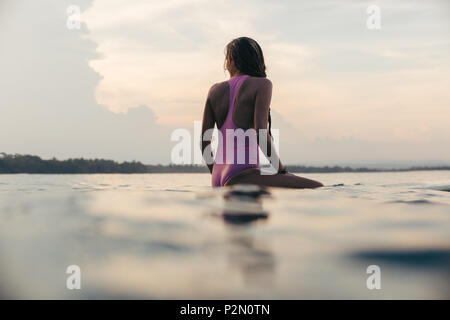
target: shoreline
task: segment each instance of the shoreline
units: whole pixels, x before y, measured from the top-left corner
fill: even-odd
[[[135,174],[176,173],[209,173],[208,168],[204,165],[178,165],[174,164],[164,165],[159,164],[155,165],[144,164],[138,161],[126,162],[118,162],[106,159],[89,159],[79,158],[63,160],[58,160],[54,158],[46,160],[34,155],[22,155],[18,154],[12,155],[4,153],[0,153],[0,174]],[[377,172],[399,172],[422,171],[441,171],[450,170],[450,165],[424,166],[413,166],[402,168],[380,168],[358,167],[332,165],[318,166],[296,165],[286,165],[289,172],[294,173],[354,173]],[[267,166],[262,166],[262,168],[267,168]]]

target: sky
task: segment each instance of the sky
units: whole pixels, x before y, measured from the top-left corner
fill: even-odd
[[[0,0],[0,142],[0,152],[35,154],[46,158],[55,157],[63,159],[71,157],[108,158],[120,161],[138,160],[147,163],[169,163],[174,142],[169,138],[174,129],[183,128],[193,131],[193,121],[200,121],[207,92],[212,84],[229,79],[223,69],[224,49],[229,40],[241,36],[249,36],[258,41],[265,55],[268,77],[273,83],[272,113],[274,127],[280,130],[280,157],[286,164],[417,163],[450,163],[450,2],[445,0],[411,0],[367,1],[363,0],[267,1],[168,0],[164,1],[120,0]],[[370,15],[366,10],[371,5],[379,6],[381,14],[381,29],[368,29],[366,23]],[[73,4],[81,9],[81,27],[73,29],[67,28],[68,8]]]

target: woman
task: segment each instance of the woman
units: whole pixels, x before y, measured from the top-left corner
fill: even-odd
[[[271,120],[269,111],[272,89],[271,81],[266,78],[264,58],[261,48],[255,40],[245,37],[232,40],[226,47],[225,69],[230,73],[230,80],[213,85],[209,91],[203,114],[202,135],[202,153],[212,175],[212,187],[218,187],[244,183],[274,187],[297,188],[314,188],[323,186],[320,182],[296,176],[287,172],[274,149],[272,151]],[[274,167],[278,168],[277,173],[272,175],[262,174],[259,167],[258,148],[260,137],[260,132],[265,132],[267,143],[266,148],[261,148]],[[217,153],[213,163],[211,163],[212,155],[210,148],[210,137],[215,124],[219,130],[219,137]],[[238,139],[235,135],[243,131],[247,132],[244,139]],[[231,132],[231,139],[227,138]]]

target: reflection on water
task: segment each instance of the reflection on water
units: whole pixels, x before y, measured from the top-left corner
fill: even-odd
[[[235,233],[231,235],[229,240],[232,246],[228,254],[228,260],[231,268],[238,268],[242,274],[246,283],[250,285],[258,287],[258,286],[267,288],[274,280],[274,276],[276,263],[275,258],[268,243],[265,243],[254,237],[245,234],[237,234]],[[238,232],[242,233],[242,229]]]
[[[263,198],[268,197],[270,193],[267,188],[260,187],[255,185],[236,185],[238,186],[233,186],[226,190],[223,196],[224,200],[224,206],[222,210],[221,217],[228,223],[240,225],[267,219],[269,214],[263,210]]]
[[[263,209],[263,199],[270,197],[269,189],[252,185],[239,185],[230,187],[223,195],[224,202],[221,216],[225,222],[231,226],[228,228],[229,236],[228,240],[231,245],[228,255],[228,259],[231,267],[236,267],[242,272],[245,282],[249,285],[266,287],[272,282],[275,269],[275,259],[268,244],[248,232],[249,224],[264,221],[269,218],[269,213]]]
[[[208,175],[15,175],[0,176],[0,297],[17,298],[58,298],[67,299],[90,298],[234,298],[238,299],[357,298],[382,299],[427,298],[449,298],[450,214],[450,194],[445,192],[450,184],[450,171],[437,172],[324,174],[307,176],[325,183],[326,187],[315,190],[268,190],[247,186],[210,190]],[[80,265],[82,272],[82,291],[65,289],[66,267],[72,264]],[[366,286],[367,268],[371,264],[379,265],[382,273],[382,290],[368,290]]]

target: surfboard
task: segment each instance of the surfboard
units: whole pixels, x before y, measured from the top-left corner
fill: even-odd
[[[272,194],[268,188],[262,186],[250,184],[240,184],[238,185],[228,186],[212,190],[211,193],[203,193],[199,195],[200,198],[220,196],[223,200],[223,205],[215,215],[221,217],[225,222],[233,224],[246,224],[260,220],[268,219],[269,213],[263,209],[263,200],[267,198],[272,198]]]

